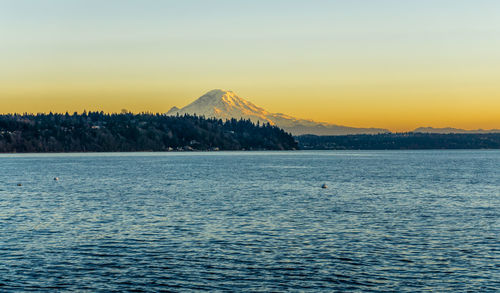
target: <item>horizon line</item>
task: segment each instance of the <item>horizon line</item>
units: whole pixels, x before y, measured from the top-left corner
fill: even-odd
[[[70,111],[60,112],[55,111],[43,112],[16,112],[0,113],[0,116],[26,116],[49,115],[67,115],[71,116],[87,114],[92,113],[104,114],[109,115],[124,115],[128,114],[137,115],[166,115],[168,111],[166,112],[152,112],[148,111],[136,112],[130,111],[126,109],[123,109],[119,112],[106,112],[102,110],[88,110],[84,109],[83,111],[72,111],[70,114]],[[498,133],[500,129],[494,128],[487,129],[481,128],[471,129],[454,127],[452,126],[439,127],[431,126],[419,126],[413,129],[401,131],[395,131],[388,129],[384,129],[389,131],[387,132],[393,134],[404,133],[410,133],[422,128],[426,129],[443,130],[450,129],[464,131],[470,132],[468,133],[454,133],[457,134],[481,134],[472,132],[473,131],[482,131],[484,135],[484,133]],[[226,119],[214,117],[207,117],[203,115],[191,114],[186,114],[178,116],[185,116],[183,115],[202,117],[206,119],[231,120],[227,118]],[[370,126],[368,127],[353,127],[356,128],[379,128],[375,126]],[[382,134],[387,133],[386,132],[381,132],[377,134]],[[243,119],[243,117],[240,117],[239,120]],[[238,118],[233,117],[233,118],[238,120]],[[347,126],[345,125],[338,125],[341,126]],[[434,133],[432,132],[425,132],[428,133]],[[168,116],[174,116],[173,114]]]

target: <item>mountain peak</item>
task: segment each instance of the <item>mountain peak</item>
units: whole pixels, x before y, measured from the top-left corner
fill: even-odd
[[[234,92],[226,90],[220,89],[213,89],[204,94],[205,97],[205,95],[214,96],[222,96],[228,94],[233,94],[234,96]]]
[[[218,101],[222,101],[226,103],[230,103],[235,100],[241,100],[234,92],[220,89],[215,89],[206,93],[197,100],[210,100],[214,102]]]
[[[264,111],[264,109],[257,107],[251,103],[241,98],[232,91],[225,90],[219,89],[215,89],[206,93],[202,96],[186,107],[191,107],[207,109],[207,107],[212,109],[216,112],[220,112],[222,111],[229,112],[233,112],[232,114],[239,115],[241,111],[248,113],[249,112],[260,112]],[[231,115],[227,116],[231,118]],[[236,113],[233,111],[238,111]]]
[[[232,91],[218,89],[214,89],[206,93],[190,104],[180,109],[171,110],[166,114],[170,115],[174,115],[178,113],[181,115],[186,114],[195,114],[207,117],[214,117],[222,119],[240,118],[249,119],[255,122],[259,121],[262,123],[273,123],[267,116],[269,113],[263,109],[241,98]]]
[[[231,91],[219,89],[214,89],[209,91],[188,105],[180,109],[174,107],[166,115],[172,115],[195,114],[200,116],[211,117],[222,119],[240,118],[249,119],[254,122],[267,123],[281,127],[290,132],[297,135],[302,134],[317,134],[321,135],[344,134],[371,133],[389,132],[384,129],[373,129],[355,128],[336,125],[295,118],[287,115],[276,113],[271,113],[240,97]]]

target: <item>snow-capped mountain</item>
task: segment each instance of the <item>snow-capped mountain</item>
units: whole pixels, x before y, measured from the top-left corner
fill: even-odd
[[[358,128],[342,126],[328,123],[317,122],[310,120],[300,119],[280,113],[271,113],[238,96],[234,92],[217,89],[208,92],[190,104],[180,109],[175,106],[167,112],[167,115],[175,115],[194,114],[207,117],[214,117],[220,119],[240,118],[249,119],[254,122],[267,123],[278,126],[295,135],[309,134],[324,135],[364,134],[386,133],[390,131],[385,129],[371,128]]]

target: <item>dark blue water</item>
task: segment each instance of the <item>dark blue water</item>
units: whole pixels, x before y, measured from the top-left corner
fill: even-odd
[[[494,291],[500,289],[500,151],[395,151],[325,152],[146,153],[132,154],[6,155],[0,155],[0,291],[85,291],[92,292],[216,290],[229,291],[331,291],[337,290],[380,291]],[[328,184],[328,189],[320,189],[322,183]]]

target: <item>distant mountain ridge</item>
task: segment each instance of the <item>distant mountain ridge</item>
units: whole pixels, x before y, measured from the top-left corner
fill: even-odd
[[[208,92],[193,102],[182,108],[173,107],[165,114],[172,115],[196,114],[200,116],[211,117],[222,119],[240,118],[249,119],[253,122],[268,123],[275,125],[294,135],[310,134],[323,135],[371,134],[386,133],[391,132],[387,129],[373,128],[358,128],[338,125],[297,118],[281,113],[271,113],[238,96],[234,92],[216,89]]]
[[[469,130],[454,128],[447,127],[447,128],[422,127],[421,127],[414,129],[413,132],[426,133],[451,134],[449,133],[464,134],[475,134],[496,133],[500,133],[500,129],[493,129],[485,130],[483,129]]]

